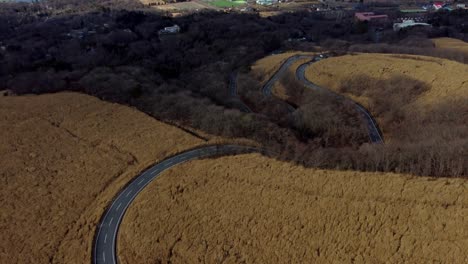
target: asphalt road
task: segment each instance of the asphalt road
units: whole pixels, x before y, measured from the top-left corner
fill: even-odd
[[[240,109],[244,112],[249,113],[253,112],[242,100],[239,96],[238,94],[237,85],[237,72],[232,72],[229,77],[229,92],[230,96],[234,98],[238,104]]]
[[[209,146],[187,151],[166,159],[154,165],[138,176],[119,192],[111,204],[106,210],[104,215],[101,219],[96,231],[93,250],[93,263],[98,264],[114,264],[118,262],[116,252],[117,236],[121,222],[126,211],[137,195],[152,181],[156,178],[164,171],[172,167],[187,161],[218,155],[228,155],[241,153],[254,152],[259,150],[252,147],[233,145],[221,145],[219,146]],[[350,100],[350,99],[314,84],[305,78],[305,69],[315,61],[316,57],[309,55],[297,55],[289,58],[284,62],[278,70],[263,87],[263,95],[272,96],[271,90],[274,84],[287,70],[296,61],[303,58],[312,58],[312,61],[301,65],[296,71],[296,77],[307,87],[319,91],[325,91]],[[366,121],[371,141],[375,143],[384,143],[375,121],[370,114],[365,108],[353,101],[360,113],[362,113]],[[231,96],[237,96],[237,86],[236,75],[231,75],[230,80],[230,92]]]
[[[370,140],[373,143],[384,143],[383,138],[378,128],[377,123],[370,113],[361,105],[347,97],[338,94],[333,92],[329,89],[323,88],[309,81],[305,76],[305,72],[306,68],[312,64],[329,56],[330,55],[325,54],[313,55],[303,55],[299,54],[291,57],[286,60],[269,80],[265,84],[262,89],[263,94],[266,96],[272,96],[272,89],[274,85],[287,71],[295,61],[306,58],[312,60],[299,66],[296,70],[296,77],[306,87],[316,91],[320,91],[330,93],[345,100],[351,101],[356,107],[359,113],[361,113],[366,123],[367,128]],[[296,109],[288,103],[288,108],[291,113]]]
[[[383,138],[375,120],[372,116],[368,110],[358,103],[347,97],[336,93],[328,89],[319,86],[309,81],[305,76],[305,71],[307,67],[321,59],[323,59],[315,55],[311,61],[303,64],[298,67],[296,71],[296,78],[302,82],[305,87],[318,91],[326,92],[331,94],[342,99],[352,102],[355,106],[357,110],[362,116],[365,120],[370,140],[373,143],[384,143]]]
[[[294,55],[283,62],[283,63],[280,67],[270,78],[265,84],[262,88],[262,93],[266,96],[272,96],[272,90],[274,85],[287,71],[292,65],[294,63],[298,60],[306,58],[311,58],[314,56],[312,55]],[[293,112],[295,111],[295,107],[290,104],[286,102],[289,112]]]
[[[272,89],[274,85],[285,73],[291,67],[293,63],[300,59],[309,58],[313,58],[313,55],[294,55],[283,62],[283,63],[280,67],[270,78],[265,84],[262,89],[262,93],[266,96],[271,96],[272,94]]]
[[[156,178],[164,171],[172,167],[187,161],[218,155],[229,155],[241,153],[256,152],[259,150],[252,147],[233,145],[221,145],[217,146],[209,146],[187,151],[166,159],[154,165],[142,173],[133,180],[117,194],[110,206],[108,207],[97,228],[94,242],[93,253],[93,263],[98,264],[110,264],[118,263],[118,259],[116,253],[116,246],[118,233],[120,224],[127,209],[138,194],[152,181]]]

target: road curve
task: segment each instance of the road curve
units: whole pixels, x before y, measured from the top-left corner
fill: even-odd
[[[304,86],[305,86],[316,91],[321,91],[329,93],[339,98],[352,102],[355,106],[358,111],[363,117],[366,123],[367,128],[369,136],[371,142],[379,144],[384,142],[383,138],[375,120],[367,109],[365,109],[362,105],[343,95],[334,92],[328,89],[323,88],[308,80],[305,76],[305,71],[307,67],[321,59],[320,57],[316,56],[309,62],[303,64],[298,67],[296,71],[296,78],[302,82]]]
[[[262,92],[264,96],[268,96],[266,97],[272,96],[272,90],[274,85],[286,72],[291,66],[293,63],[300,59],[309,58],[313,57],[311,56],[313,55],[294,55],[285,60],[280,67],[270,78],[264,85],[262,88]],[[289,112],[293,112],[295,111],[295,107],[288,103],[289,102],[284,101],[286,104]]]
[[[384,143],[383,138],[375,120],[369,112],[361,105],[347,97],[333,92],[329,89],[323,88],[309,81],[305,76],[305,71],[307,67],[316,62],[328,56],[329,55],[324,54],[310,55],[299,54],[290,57],[282,63],[280,67],[270,78],[265,84],[262,88],[262,93],[266,96],[272,96],[272,89],[274,85],[286,72],[292,65],[295,61],[306,58],[312,60],[299,66],[296,70],[296,77],[306,87],[316,91],[321,91],[329,93],[346,100],[350,101],[354,104],[359,113],[361,113],[366,123],[367,128],[370,140],[373,143]],[[288,103],[288,108],[291,113],[296,109]]]
[[[243,112],[249,113],[253,112],[242,100],[239,96],[238,93],[237,86],[238,82],[237,81],[237,77],[238,73],[236,72],[232,72],[229,77],[229,92],[230,96],[236,100],[238,102],[239,106]]]
[[[315,56],[313,55],[294,55],[285,60],[280,67],[270,78],[264,85],[262,88],[262,93],[266,96],[271,96],[272,94],[272,89],[274,85],[284,74],[292,65],[292,64],[298,60],[306,58],[312,58]]]
[[[112,202],[105,212],[96,230],[96,234],[94,239],[93,252],[93,263],[98,264],[114,264],[118,263],[116,251],[116,244],[119,227],[127,209],[139,193],[152,181],[156,178],[164,171],[172,167],[187,161],[218,155],[229,155],[241,153],[258,152],[259,150],[253,147],[234,145],[218,145],[203,147],[187,151],[166,159],[154,165],[139,175],[128,184],[117,194]]]

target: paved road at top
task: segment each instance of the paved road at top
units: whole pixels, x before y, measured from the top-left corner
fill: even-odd
[[[321,91],[329,93],[339,98],[352,102],[355,106],[358,111],[363,117],[366,123],[369,136],[372,143],[384,143],[383,138],[375,120],[367,109],[366,110],[363,106],[349,98],[317,85],[308,80],[305,76],[305,71],[307,67],[323,58],[316,56],[309,62],[303,64],[298,67],[296,71],[296,78],[302,82],[304,86],[305,86],[316,91]]]
[[[312,60],[299,66],[296,70],[296,78],[305,86],[316,91],[321,91],[329,93],[346,100],[350,101],[354,103],[359,113],[361,113],[366,123],[369,136],[371,142],[376,143],[383,143],[383,139],[379,130],[376,122],[369,112],[361,105],[347,97],[338,94],[333,92],[329,89],[323,88],[309,81],[305,76],[305,71],[307,67],[314,63],[327,57],[328,55],[324,54],[312,55],[304,55],[298,54],[288,58],[265,84],[262,89],[263,94],[266,96],[272,96],[272,89],[274,85],[287,71],[292,65],[292,64],[301,59],[310,59]],[[296,109],[288,103],[288,109],[292,112]]]
[[[284,61],[280,67],[270,78],[264,85],[262,88],[262,93],[266,96],[272,96],[272,90],[274,85],[287,71],[292,65],[292,64],[298,60],[307,58],[311,58],[314,56],[312,55],[295,55],[291,57],[290,57],[285,61]],[[287,105],[288,109],[290,112],[294,112],[296,108],[287,102],[285,102]]]
[[[291,57],[290,57],[285,61],[283,63],[280,67],[270,78],[265,84],[262,89],[263,94],[266,96],[271,96],[272,94],[272,89],[274,85],[287,71],[292,65],[296,61],[301,59],[312,58],[315,56],[311,55],[295,55]]]
[[[232,72],[229,77],[229,92],[231,97],[232,97],[238,102],[239,106],[243,112],[249,113],[253,112],[242,100],[238,94],[237,86],[238,82],[237,81],[237,77],[238,73],[236,72]]]
[[[208,146],[184,152],[164,160],[154,165],[145,171],[133,180],[119,192],[101,219],[96,231],[93,252],[93,263],[98,264],[115,264],[118,262],[116,252],[117,237],[120,224],[127,209],[139,193],[152,181],[164,171],[172,167],[187,161],[218,155],[228,155],[242,153],[255,152],[259,150],[252,147],[233,145],[220,145],[218,146]]]

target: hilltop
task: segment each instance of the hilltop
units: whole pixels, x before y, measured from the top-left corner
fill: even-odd
[[[308,79],[322,86],[327,87],[336,91],[343,87],[359,84],[351,83],[355,80],[361,82],[361,88],[364,92],[366,88],[379,89],[379,87],[366,87],[372,84],[363,81],[382,80],[389,80],[395,76],[413,80],[423,85],[427,86],[427,90],[421,93],[413,95],[414,99],[408,107],[408,109],[415,107],[422,107],[442,102],[451,98],[468,99],[468,65],[444,59],[424,56],[420,56],[393,54],[359,54],[355,55],[348,55],[330,58],[314,64],[305,71]],[[356,98],[361,103],[366,103],[365,98],[362,99]]]

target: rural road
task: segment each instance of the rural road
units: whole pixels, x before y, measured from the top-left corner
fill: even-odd
[[[283,63],[280,67],[270,78],[264,85],[262,88],[262,91],[263,95],[268,96],[272,96],[272,90],[275,83],[280,80],[280,79],[287,71],[292,65],[292,64],[298,60],[306,58],[311,58],[314,56],[312,55],[295,55],[291,57],[290,57],[285,61]],[[288,109],[290,112],[294,112],[296,108],[287,102],[285,102],[287,105]]]
[[[373,143],[384,143],[382,136],[375,120],[367,110],[362,106],[356,102],[347,97],[338,94],[328,89],[319,86],[309,81],[305,76],[305,72],[306,68],[312,64],[329,56],[330,55],[325,54],[311,55],[302,55],[298,54],[288,58],[265,84],[262,89],[263,94],[266,96],[272,96],[272,89],[274,85],[287,71],[295,61],[306,58],[312,60],[299,66],[296,70],[296,77],[306,87],[316,91],[321,91],[329,93],[341,98],[345,100],[351,101],[356,107],[359,113],[361,113],[366,123],[367,128],[370,140]],[[296,109],[288,103],[288,109],[292,112]]]
[[[136,197],[146,186],[163,172],[172,167],[185,162],[196,159],[219,155],[231,155],[241,153],[256,152],[260,151],[253,147],[233,145],[218,145],[216,146],[208,146],[186,151],[166,159],[154,165],[142,173],[134,179],[118,193],[111,204],[106,210],[96,230],[93,248],[93,263],[98,264],[114,264],[118,263],[116,248],[117,238],[120,224],[126,211]],[[305,58],[312,58],[312,61],[301,65],[296,71],[296,76],[305,86],[318,91],[325,91],[348,100],[350,99],[324,88],[320,87],[306,79],[305,74],[305,69],[315,61],[319,57],[310,55],[296,55],[287,59],[263,87],[263,94],[270,97],[272,94],[271,90],[274,84],[290,67],[295,61]],[[362,113],[367,123],[370,138],[373,143],[384,143],[374,120],[367,110],[360,105],[353,101],[360,113]],[[237,96],[237,75],[231,74],[229,87],[231,96]]]
[[[172,167],[187,161],[218,155],[231,155],[241,153],[255,152],[259,150],[253,147],[233,145],[218,145],[216,146],[208,146],[183,152],[172,157],[166,159],[154,165],[142,173],[134,179],[118,193],[111,204],[106,210],[96,230],[96,235],[94,239],[93,254],[93,263],[98,264],[114,264],[118,263],[116,248],[117,238],[120,224],[127,209],[136,197],[146,186],[163,172]]]
[[[229,77],[229,93],[232,98],[234,98],[243,112],[249,113],[253,112],[242,100],[239,96],[238,94],[237,85],[237,77],[238,73],[236,72],[232,72]]]
[[[315,84],[308,80],[305,76],[305,71],[307,67],[318,61],[322,59],[322,58],[315,56],[311,61],[303,64],[298,67],[296,71],[296,78],[302,82],[304,86],[313,90],[326,92],[332,94],[337,97],[352,102],[355,106],[357,110],[363,117],[366,123],[367,128],[370,140],[373,143],[384,143],[383,138],[375,120],[367,109],[366,110],[363,106],[347,97],[336,93],[328,89],[319,86]],[[325,54],[325,59],[327,56]]]
[[[262,93],[266,96],[271,96],[272,94],[272,89],[274,85],[284,74],[292,65],[292,64],[298,60],[306,58],[313,58],[313,55],[295,55],[291,57],[290,57],[285,61],[283,63],[280,67],[270,78],[264,85],[262,89]]]

